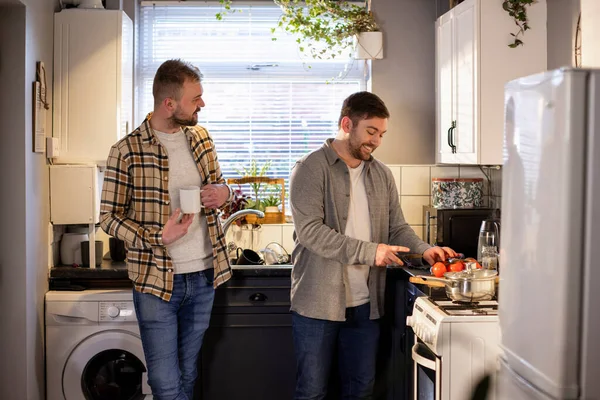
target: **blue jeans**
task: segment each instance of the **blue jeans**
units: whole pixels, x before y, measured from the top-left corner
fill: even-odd
[[[341,322],[322,320],[305,317],[293,312],[292,317],[293,338],[297,365],[297,382],[294,400],[320,400],[326,397],[331,366],[336,348],[338,352],[338,359],[342,388],[342,399],[372,399],[375,374],[376,356],[380,330],[379,320],[370,320],[370,303],[346,309],[346,322]]]
[[[198,375],[197,368],[198,359],[205,331],[208,327],[214,298],[213,279],[213,268],[199,272],[174,275],[172,300],[167,302],[152,294],[142,293],[133,290],[133,297],[148,373],[148,383],[151,388],[154,400],[191,400],[195,381]]]

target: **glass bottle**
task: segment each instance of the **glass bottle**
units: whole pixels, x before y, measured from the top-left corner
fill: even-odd
[[[481,265],[483,269],[498,270],[498,254],[496,246],[483,246],[482,250],[481,259]]]

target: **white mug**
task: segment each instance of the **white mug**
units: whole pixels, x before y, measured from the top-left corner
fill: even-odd
[[[200,187],[196,186],[189,186],[180,189],[180,204],[182,213],[187,214],[196,214],[200,212],[202,207],[201,200],[200,191]]]

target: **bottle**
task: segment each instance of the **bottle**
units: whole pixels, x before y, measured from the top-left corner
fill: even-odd
[[[498,269],[498,254],[496,246],[483,246],[481,256],[481,265],[483,269],[496,270]]]

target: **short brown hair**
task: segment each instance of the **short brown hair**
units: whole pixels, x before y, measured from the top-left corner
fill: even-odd
[[[390,114],[384,102],[376,95],[370,92],[363,91],[352,94],[344,100],[338,122],[338,127],[341,126],[342,119],[346,116],[350,118],[355,126],[360,120],[374,118],[389,118]]]
[[[202,75],[199,69],[190,63],[177,59],[172,59],[164,62],[160,65],[155,75],[153,83],[153,94],[155,105],[158,104],[168,97],[179,100],[181,96],[181,91],[186,80],[197,82],[201,81]]]

